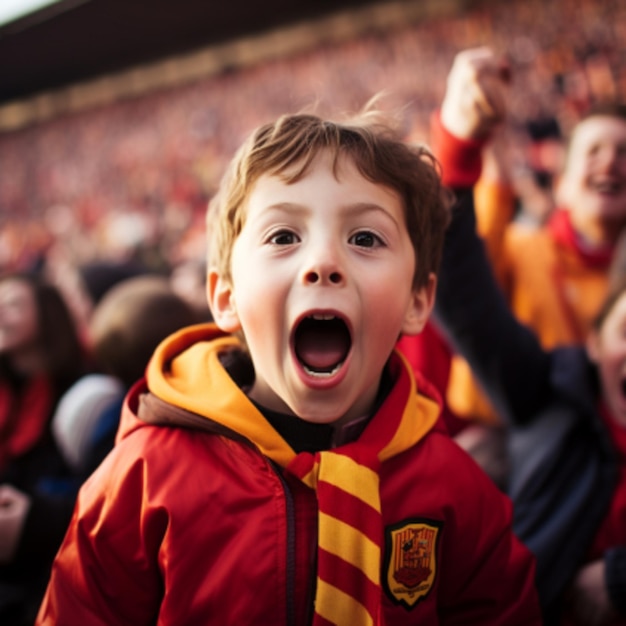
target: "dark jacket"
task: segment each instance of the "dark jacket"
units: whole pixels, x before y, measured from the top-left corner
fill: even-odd
[[[493,276],[482,242],[476,234],[472,195],[468,190],[457,190],[458,201],[447,236],[439,279],[436,309],[437,321],[452,344],[468,361],[498,412],[510,427],[510,455],[511,471],[509,492],[514,502],[514,531],[537,556],[537,584],[547,624],[557,620],[562,594],[580,566],[608,509],[617,479],[617,468],[615,451],[598,412],[599,389],[596,373],[583,348],[570,347],[544,351],[533,332],[514,318]],[[617,546],[606,554],[607,582],[613,604],[626,615],[626,546]]]

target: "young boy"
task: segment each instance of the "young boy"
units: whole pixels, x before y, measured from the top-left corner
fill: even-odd
[[[626,624],[626,388],[625,384],[626,344],[623,331],[626,326],[626,236],[622,234],[611,273],[607,272],[608,292],[588,333],[585,346],[572,346],[544,350],[535,332],[517,320],[495,282],[483,244],[477,235],[468,170],[449,157],[459,151],[443,151],[442,166],[459,200],[446,241],[437,297],[437,319],[460,353],[467,358],[483,388],[509,428],[511,473],[509,491],[514,503],[514,529],[537,557],[537,583],[546,624]],[[445,132],[454,130],[467,161],[480,161],[480,144],[501,119],[501,109],[490,95],[498,88],[499,61],[492,57],[482,66],[476,86],[484,101],[496,106],[476,108],[474,117],[459,107],[442,108],[441,122]],[[474,169],[475,181],[481,171]]]
[[[511,506],[475,464],[438,426],[439,406],[394,348],[399,334],[421,332],[433,305],[435,274],[448,215],[436,169],[426,150],[408,147],[372,113],[345,125],[309,115],[288,115],[254,132],[235,157],[213,206],[207,293],[216,324],[189,327],[159,345],[144,380],[131,390],[124,408],[116,448],[82,488],[73,521],[54,565],[37,624],[331,624],[540,624],[534,584],[534,560],[511,532]]]

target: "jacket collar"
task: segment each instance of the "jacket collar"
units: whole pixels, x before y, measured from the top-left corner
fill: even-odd
[[[242,348],[235,337],[223,334],[214,324],[204,324],[184,329],[166,339],[157,349],[147,368],[146,376],[147,386],[153,396],[166,404],[177,408],[172,412],[164,411],[160,403],[159,422],[215,430],[232,433],[253,443],[267,456],[284,467],[296,456],[296,452],[249,399],[222,364],[221,355]],[[440,409],[437,400],[418,393],[415,379],[405,358],[398,352],[394,352],[388,364],[392,387],[380,408],[359,434],[359,440],[376,449],[380,460],[393,456],[413,445],[433,428],[439,417]],[[130,408],[144,421],[146,411],[140,412],[137,400]]]

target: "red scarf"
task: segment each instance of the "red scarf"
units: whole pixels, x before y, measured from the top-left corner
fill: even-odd
[[[554,241],[566,248],[575,251],[578,256],[584,260],[585,265],[592,267],[603,268],[608,268],[611,262],[613,255],[614,247],[609,245],[593,248],[584,245],[580,236],[575,230],[572,224],[569,211],[558,209],[552,213],[547,225]]]
[[[592,248],[584,246],[581,238],[574,229],[569,212],[562,209],[556,209],[547,224],[550,235],[557,245],[574,253],[588,267],[608,271],[613,255],[614,247],[606,245],[598,248]],[[566,294],[566,274],[558,255],[556,255],[554,267],[552,267],[553,281],[563,314],[570,328],[570,334],[577,342],[582,343],[586,340],[587,329],[582,324],[577,313],[573,308]]]
[[[4,472],[12,461],[29,451],[42,437],[51,414],[53,399],[52,387],[47,379],[43,377],[36,377],[26,383],[19,396],[6,384],[0,386],[0,472]]]

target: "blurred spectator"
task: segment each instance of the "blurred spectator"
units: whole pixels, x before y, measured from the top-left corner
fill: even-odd
[[[455,191],[462,200],[447,235],[437,297],[437,318],[457,349],[465,356],[509,429],[511,473],[508,489],[514,508],[514,531],[537,557],[537,586],[542,604],[546,626],[617,626],[626,624],[626,471],[626,404],[624,398],[624,377],[626,308],[625,237],[621,238],[607,295],[587,337],[586,346],[564,346],[545,351],[532,331],[515,319],[491,275],[489,263],[476,234],[470,192],[461,188],[468,183],[467,179]]]
[[[502,198],[490,204],[489,224],[485,225],[485,216],[480,214],[486,204],[484,197],[476,193],[479,232],[486,242],[490,258],[512,309],[519,319],[535,331],[544,347],[584,342],[594,317],[606,293],[607,274],[615,243],[626,224],[626,105],[603,104],[592,108],[576,126],[572,134],[564,170],[560,177],[556,195],[557,205],[545,225],[532,227],[518,222],[509,223],[511,202]],[[442,115],[455,111],[455,119],[468,120],[464,107],[472,97],[481,102],[485,97],[480,90],[494,89],[488,68],[500,62],[489,49],[484,48],[466,51],[458,55],[450,74],[449,86],[442,109]],[[475,423],[498,426],[500,419],[482,396],[467,364],[459,358],[453,358],[446,397],[453,413]],[[453,144],[460,154],[467,150],[460,142],[444,141],[450,158]],[[497,450],[491,429],[485,429],[490,449]],[[503,98],[493,107],[505,112],[507,99]],[[473,431],[470,445],[476,446],[477,437]],[[448,137],[444,131],[438,130],[438,138]]]
[[[53,420],[53,431],[59,446],[72,468],[84,478],[98,465],[113,445],[123,398],[132,385],[143,377],[146,366],[157,345],[167,336],[183,327],[204,321],[194,308],[173,290],[167,278],[155,276],[139,276],[124,280],[110,289],[95,308],[90,323],[90,340],[98,371],[81,378],[62,398]]]
[[[190,304],[198,314],[203,321],[212,321],[212,316],[207,302],[206,281],[207,268],[205,259],[190,259],[180,263],[173,268],[170,276],[170,280],[173,290]]]
[[[87,369],[85,354],[71,314],[58,290],[35,275],[6,275],[0,279],[0,601],[0,623],[20,624],[20,616],[37,598],[43,587],[54,552],[42,552],[40,543],[25,541],[26,531],[16,522],[33,509],[33,500],[52,494],[49,479],[68,476],[68,469],[55,443],[51,430],[51,419],[60,397]]]
[[[6,607],[0,607],[0,621],[15,626],[32,624],[47,580],[52,559],[62,539],[70,519],[78,488],[113,446],[123,399],[130,386],[142,377],[149,358],[160,341],[182,327],[200,321],[195,311],[171,290],[167,278],[151,276],[141,276],[124,280],[110,289],[95,309],[90,324],[90,337],[98,371],[84,374],[61,397],[56,407],[48,437],[63,462],[64,472],[47,472],[39,481],[39,489],[32,491],[24,490],[24,483],[16,481],[17,489],[6,485],[0,488],[0,515],[0,555],[6,564],[6,586],[1,589]],[[13,572],[23,574],[30,585],[27,590],[17,587]]]
[[[469,364],[509,430],[510,479],[507,487],[514,504],[514,531],[538,558],[536,579],[547,624],[615,625],[626,624],[626,527],[623,520],[626,509],[626,414],[624,383],[626,296],[625,254],[626,244],[625,216],[626,120],[620,108],[601,109],[581,123],[574,134],[569,156],[571,171],[564,181],[576,187],[577,200],[583,200],[583,215],[601,227],[590,230],[588,243],[610,244],[612,264],[604,273],[604,294],[580,344],[545,350],[535,330],[517,320],[492,276],[489,260],[477,232],[470,191],[480,173],[480,147],[495,130],[506,106],[506,87],[501,74],[502,61],[486,48],[462,52],[454,62],[441,111],[436,120],[437,153],[441,159],[443,175],[460,200],[446,238],[437,296],[438,322]],[[572,224],[579,217],[573,209]]]

